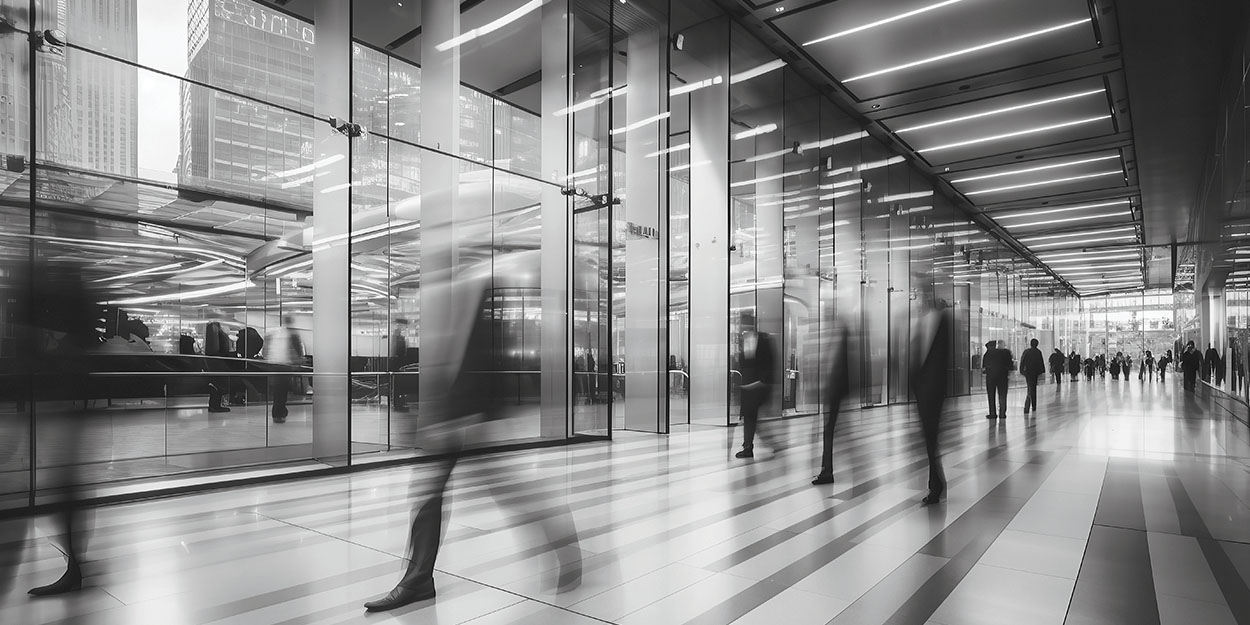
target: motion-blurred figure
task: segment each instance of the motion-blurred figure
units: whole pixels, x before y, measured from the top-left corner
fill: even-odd
[[[740,402],[744,428],[744,440],[742,449],[735,454],[736,458],[753,458],[754,441],[758,426],[758,415],[760,407],[766,404],[770,396],[774,377],[775,357],[770,337],[767,333],[749,330],[742,332],[742,357],[739,369],[741,373]]]
[[[947,375],[951,357],[950,322],[945,301],[925,301],[929,308],[913,331],[911,351],[910,379],[919,417],[929,464],[928,494],[923,499],[924,505],[938,503],[945,494],[947,485],[938,447],[942,412],[947,393]]]
[[[205,361],[205,370],[210,371],[225,371],[229,368],[220,358],[234,357],[234,353],[231,348],[229,336],[218,321],[210,321],[205,326],[204,355],[208,357]],[[224,412],[229,412],[230,408],[224,406],[222,401],[224,395],[228,392],[229,382],[228,378],[215,376],[210,376],[207,383],[209,398],[208,411],[213,413]]]
[[[292,371],[304,363],[305,356],[302,342],[293,327],[294,318],[288,315],[283,318],[282,326],[270,339],[266,353],[267,359],[274,364],[291,367]],[[284,423],[288,415],[287,403],[292,379],[292,375],[278,374],[271,377],[269,384],[270,394],[273,402],[271,417],[274,423]]]
[[[429,479],[413,483],[414,499],[425,499],[414,515],[409,536],[406,570],[397,585],[384,598],[364,604],[368,611],[388,610],[435,597],[434,569],[442,538],[445,488],[465,445],[471,426],[500,417],[502,400],[498,394],[497,379],[493,372],[499,359],[492,358],[492,316],[489,279],[486,275],[457,276],[456,282],[432,280],[422,288],[439,289],[436,294],[455,314],[447,319],[448,326],[443,336],[423,336],[423,345],[435,344],[429,352],[436,361],[421,374],[445,377],[450,381],[436,397],[421,396],[419,430],[423,448],[439,456]],[[561,503],[553,507],[519,512],[510,526],[526,528],[540,527],[549,549],[554,551],[560,567],[556,584],[558,592],[570,590],[581,583],[581,563],[576,529],[568,505]],[[493,487],[491,493],[498,504],[505,501],[506,489]],[[485,477],[486,484],[503,482],[501,475],[495,478]],[[501,261],[496,260],[495,267],[498,272]]]
[[[99,347],[103,339],[98,327],[99,307],[81,274],[80,268],[50,259],[36,282],[32,296],[35,332],[31,333],[35,341],[28,353],[32,358],[36,415],[55,441],[41,441],[42,445],[55,449],[62,455],[57,466],[45,474],[42,487],[50,496],[55,532],[53,543],[67,559],[66,570],[55,582],[29,590],[30,595],[45,596],[80,590],[83,579],[80,563],[83,523],[81,483],[84,477],[79,471],[84,459],[83,438],[86,424],[82,423],[89,386],[87,353]]]
[[[1038,347],[1039,341],[1035,338],[1030,341],[1030,347],[1023,351],[1020,363],[1020,370],[1026,381],[1026,397],[1023,411],[1025,415],[1037,410],[1037,387],[1040,377],[1045,375],[1045,365],[1042,354]]]
[[[1195,390],[1197,377],[1202,365],[1202,357],[1196,348],[1193,340],[1187,343],[1181,356],[1181,364],[1184,377],[1184,389],[1190,391]]]
[[[391,410],[397,412],[408,412],[406,397],[406,378],[402,375],[395,375],[402,372],[409,363],[407,339],[404,334],[407,324],[407,319],[397,319],[391,335],[390,348],[391,352],[390,361],[391,378],[390,389],[391,393],[390,402]]]
[[[858,314],[853,311],[848,311],[836,317],[833,326],[832,335],[829,339],[828,346],[831,359],[829,365],[830,376],[827,382],[826,394],[827,408],[823,427],[821,468],[819,473],[811,482],[816,485],[833,483],[833,443],[835,430],[841,406],[851,390],[849,350],[853,334],[850,320],[857,318]],[[840,302],[855,301],[848,295],[845,299],[839,298]]]

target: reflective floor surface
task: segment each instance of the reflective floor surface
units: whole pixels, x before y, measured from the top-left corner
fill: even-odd
[[[1105,381],[1041,387],[1037,417],[987,421],[983,396],[952,400],[943,436],[950,500],[921,508],[927,471],[918,425],[909,407],[845,412],[837,433],[835,485],[809,485],[818,461],[819,424],[809,417],[769,424],[788,441],[780,453],[760,446],[753,460],[734,460],[741,429],[707,428],[663,437],[619,432],[615,441],[483,457],[463,462],[453,477],[450,520],[436,576],[438,597],[391,612],[365,615],[360,604],[387,592],[398,580],[412,506],[408,486],[430,467],[388,469],[115,506],[97,511],[86,543],[86,587],[74,595],[30,600],[25,589],[55,580],[64,565],[41,520],[25,529],[27,540],[6,546],[22,550],[23,563],[0,601],[0,623],[200,624],[205,623],[516,623],[879,624],[1250,623],[1250,432],[1215,401],[1183,393],[1177,383]],[[552,587],[556,562],[540,535],[514,520],[554,513],[563,500],[574,509],[583,569],[581,586],[558,593]],[[1012,389],[1011,404],[1022,404],[1022,392]]]

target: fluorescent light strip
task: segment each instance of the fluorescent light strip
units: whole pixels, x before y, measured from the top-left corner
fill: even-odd
[[[1096,238],[1083,240],[1069,241],[1031,245],[1029,247],[1036,249],[1052,247],[1074,247],[1089,243],[1123,240],[1136,236],[1127,234],[1126,235]]]
[[[1001,214],[989,213],[991,217],[998,221],[1045,215],[1071,211],[1122,205],[1130,203],[1128,199],[1122,199],[1114,201],[1081,205],[1044,210],[1030,209]]]
[[[779,127],[774,123],[770,123],[737,133],[733,137],[734,140],[740,140],[755,136],[774,132]]]
[[[749,80],[776,70],[785,67],[787,63],[782,60],[778,59],[760,65],[756,67],[736,74],[732,74],[730,80],[730,84],[735,84]]]
[[[952,185],[981,180],[1007,176],[1017,175],[1082,164],[1120,158],[1118,154],[1078,160],[1030,168],[977,176],[950,181]]]
[[[487,24],[469,31],[435,46],[437,51],[444,52],[469,42],[477,38],[499,29],[517,20],[543,5],[546,0],[531,0],[509,13]]]
[[[649,158],[657,157],[664,154],[680,152],[691,148],[691,144],[689,143],[679,145],[647,154],[646,157]]]
[[[1050,263],[1052,259],[1076,257],[1089,257],[1093,255],[1104,255],[1127,254],[1131,252],[1134,254],[1138,254],[1137,250],[1133,249],[1121,249],[1117,250],[1104,250],[1092,252],[1053,253],[1038,255],[1039,260]],[[1069,261],[1056,261],[1059,262],[1071,262]]]
[[[818,188],[824,190],[841,188],[842,187],[853,186],[862,183],[862,178],[855,178],[824,185],[818,185]]]
[[[1134,231],[1135,226],[1122,226],[1113,228],[1049,235],[1020,238],[1020,242],[1026,242],[1050,240],[1063,238],[1080,237]]]
[[[1106,93],[1103,88],[1037,101],[959,117],[909,127],[895,131],[897,134],[957,123],[1016,111],[1095,94]]]
[[[1109,119],[1112,115],[1108,114],[1096,117],[1077,120],[1046,126],[974,139],[917,150],[918,153],[923,153],[939,151],[1021,136],[1043,132]]]
[[[932,190],[919,192],[891,195],[887,195],[879,198],[879,202],[890,202],[929,197],[935,193]]]
[[[828,35],[802,44],[802,46],[807,46],[812,45],[859,32],[928,12],[949,5],[962,1],[963,0],[946,0],[936,4],[924,7],[866,24]]]
[[[1117,253],[1106,255],[1098,255],[1094,253],[1083,253],[1063,254],[1059,256],[1071,256],[1071,258],[1066,258],[1055,260],[1044,260],[1045,263],[1057,271],[1062,270],[1065,265],[1102,261],[1107,260],[1114,261],[1136,259],[1140,259],[1140,254],[1136,253]],[[1038,259],[1043,259],[1040,255]]]
[[[733,188],[752,185],[753,184],[786,178],[791,176],[800,175],[817,171],[817,167],[806,169],[802,169],[784,173],[731,183],[730,187]]]
[[[125,274],[103,278],[92,281],[94,283],[98,283],[122,280],[128,278],[137,277],[157,273],[161,273],[182,267],[183,262],[179,262],[137,271]]]
[[[897,156],[887,159],[865,163],[862,163],[856,167],[856,171],[865,171],[879,168],[903,162],[905,158],[901,156]],[[831,172],[827,175],[836,175],[835,172]]]
[[[722,83],[724,79],[720,74],[715,77],[683,85],[670,89],[669,96],[673,97],[685,94],[710,86]]]
[[[621,134],[629,132],[663,120],[669,118],[672,113],[666,112],[633,123],[621,128],[610,130],[610,134]]]
[[[1112,175],[1123,175],[1123,170],[1111,170],[1111,171],[1047,180],[995,188],[964,192],[964,196],[968,196],[1007,191],[1056,184]]]
[[[1062,277],[1075,276],[1088,276],[1093,275],[1119,277],[1131,274],[1136,275],[1140,275],[1140,266],[1130,266],[1130,269],[1122,269],[1108,270],[1094,269],[1070,272],[1066,270],[1058,274]]]
[[[335,154],[313,163],[312,164],[273,174],[273,178],[282,178],[294,176],[310,172],[318,168],[324,167],[344,159],[345,155],[341,154]]]
[[[843,81],[844,84],[939,61],[991,48],[1042,35],[1090,22],[1092,18],[1085,18],[1080,20],[1061,24],[1011,37],[923,59],[849,78]]]
[[[138,297],[111,301],[105,303],[120,305],[153,303],[164,301],[175,301],[228,293],[243,290],[255,285],[249,280],[228,285],[197,290],[170,293],[158,295]]]
[[[1125,213],[1118,212],[1114,213],[1105,213],[1075,217],[1039,221],[1005,225],[1005,227],[1012,228],[1022,228],[1063,223],[1115,217],[1125,217]]]

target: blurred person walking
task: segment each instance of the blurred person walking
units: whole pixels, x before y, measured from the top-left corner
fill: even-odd
[[[929,466],[928,493],[921,501],[926,505],[939,503],[945,494],[947,486],[939,448],[940,424],[945,400],[948,392],[947,379],[951,358],[950,321],[945,302],[941,300],[927,300],[928,308],[913,331],[910,353],[910,381],[918,412]]]
[[[1168,368],[1173,363],[1173,353],[1170,349],[1159,359],[1158,365],[1159,381],[1165,381]]]
[[[774,379],[775,357],[770,337],[767,333],[748,330],[742,333],[742,357],[740,365],[741,378],[740,395],[741,414],[744,426],[744,442],[741,450],[735,454],[735,458],[753,458],[754,438],[758,428],[758,415],[760,407],[767,403]],[[770,442],[776,451],[777,444],[770,438]]]
[[[1068,372],[1071,377],[1071,382],[1077,382],[1081,367],[1081,357],[1073,350],[1069,355],[1067,364],[1068,368]]]
[[[1183,375],[1183,388],[1188,391],[1194,391],[1196,388],[1196,383],[1199,372],[1202,366],[1202,358],[1195,346],[1194,341],[1190,340],[1186,345],[1180,358]]]
[[[1118,380],[1123,367],[1123,357],[1121,352],[1117,352],[1113,358],[1110,367],[1113,380]]]
[[[1030,347],[1023,351],[1020,361],[1020,371],[1026,381],[1026,397],[1023,411],[1025,415],[1037,410],[1037,387],[1039,379],[1045,374],[1045,365],[1041,351],[1038,347],[1039,341],[1035,338],[1030,340]]]
[[[833,447],[834,433],[842,403],[850,393],[850,370],[849,349],[852,333],[847,321],[858,315],[845,314],[838,317],[835,321],[832,335],[829,341],[830,365],[830,375],[827,381],[826,395],[827,405],[822,436],[822,452],[820,472],[812,479],[812,484],[817,485],[834,483],[833,466]]]
[[[282,325],[270,339],[266,355],[270,362],[283,367],[288,367],[295,371],[304,364],[305,354],[302,342],[294,329],[294,318],[288,315],[283,317]],[[292,374],[279,373],[270,377],[269,389],[273,404],[271,413],[271,417],[274,423],[285,423],[288,413],[287,402],[292,380]]]

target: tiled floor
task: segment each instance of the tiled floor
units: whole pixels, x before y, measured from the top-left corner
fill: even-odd
[[[14,574],[0,571],[0,623],[200,624],[205,623],[535,623],[938,624],[1181,623],[1250,624],[1250,439],[1247,427],[1207,399],[1185,395],[1176,384],[1101,381],[1041,388],[1039,417],[986,422],[980,396],[952,400],[943,436],[950,497],[944,504],[921,508],[926,469],[917,423],[908,407],[848,412],[838,426],[835,485],[815,487],[807,483],[818,462],[819,425],[810,418],[767,424],[784,431],[790,446],[780,453],[762,449],[751,462],[733,459],[741,431],[709,428],[662,437],[621,432],[615,441],[478,458],[461,464],[453,478],[450,523],[439,561],[438,598],[388,613],[365,615],[360,604],[389,590],[398,578],[412,501],[409,485],[429,467],[390,469],[117,506],[98,510],[87,536],[87,588],[59,598],[29,599],[24,590],[57,577],[63,562],[44,535],[46,523],[6,522],[7,535],[27,538],[3,545],[22,559]],[[581,586],[559,594],[552,587],[554,561],[535,526],[519,524],[517,515],[550,516],[562,501],[574,510],[584,575]]]

